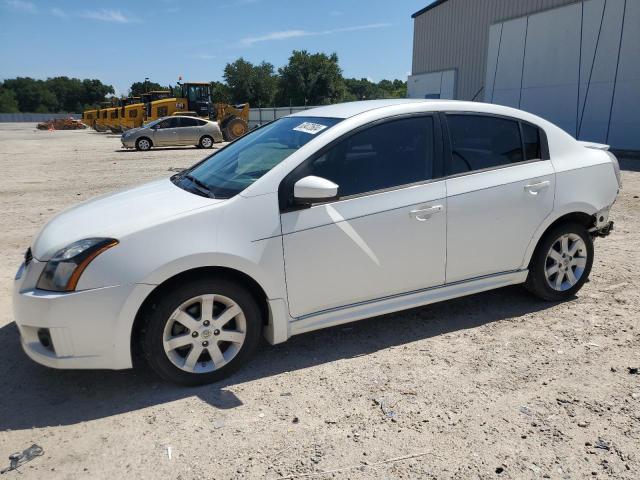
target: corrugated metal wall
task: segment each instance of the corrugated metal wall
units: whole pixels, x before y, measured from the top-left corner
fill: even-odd
[[[0,123],[11,122],[44,122],[50,120],[61,118],[70,118],[80,119],[83,114],[73,113],[60,113],[56,114],[46,113],[0,113]]]
[[[456,90],[455,98],[469,100],[484,86],[490,24],[571,3],[579,0],[449,0],[415,18],[412,71],[412,75],[451,69],[457,69]],[[485,98],[481,91],[478,98]]]

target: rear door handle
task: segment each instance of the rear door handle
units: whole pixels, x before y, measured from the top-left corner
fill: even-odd
[[[533,195],[537,195],[540,191],[550,187],[550,181],[546,180],[541,182],[530,184],[525,185],[524,188],[527,192]]]
[[[410,211],[409,215],[419,221],[425,221],[429,219],[433,214],[443,211],[443,205],[436,205],[432,206],[424,206]]]

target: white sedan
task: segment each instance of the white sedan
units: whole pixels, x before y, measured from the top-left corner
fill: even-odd
[[[14,308],[23,348],[34,361],[54,368],[130,368],[134,355],[141,354],[164,379],[190,385],[211,382],[228,375],[246,361],[263,335],[274,345],[293,335],[509,285],[522,284],[541,299],[557,301],[573,297],[587,280],[594,258],[593,240],[610,232],[609,211],[621,187],[618,162],[605,145],[580,143],[550,122],[526,112],[495,105],[457,101],[381,100],[327,106],[282,118],[254,131],[175,176],[92,200],[59,214],[43,228],[29,249],[15,279]]]

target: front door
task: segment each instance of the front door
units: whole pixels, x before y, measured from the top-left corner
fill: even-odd
[[[285,206],[281,215],[288,298],[291,316],[297,317],[444,284],[446,237],[445,183],[440,169],[441,145],[437,118],[433,116],[413,116],[388,121],[368,127],[334,143],[329,149],[303,163],[283,183],[283,188],[290,188],[295,181],[308,175],[323,177],[339,185],[338,200],[290,211]]]
[[[543,132],[533,125],[510,118],[475,114],[447,114],[446,119],[449,132],[451,155],[448,162],[447,197],[447,260],[446,279],[447,283],[526,268],[523,264],[525,253],[534,234],[553,208],[555,181],[554,170],[546,152],[546,142]]]
[[[169,117],[159,123],[153,135],[153,141],[155,146],[178,145],[180,144],[179,137],[179,127],[180,117]]]

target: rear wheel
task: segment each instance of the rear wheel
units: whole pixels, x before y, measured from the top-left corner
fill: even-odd
[[[223,132],[225,140],[232,141],[244,135],[248,132],[248,126],[246,122],[240,118],[236,117],[231,119],[226,122],[223,128]]]
[[[259,342],[262,326],[260,310],[253,296],[240,285],[226,280],[218,279],[196,281],[182,285],[161,297],[149,310],[142,336],[142,348],[148,363],[155,372],[166,380],[187,385],[200,385],[220,380],[239,368],[249,357]]]
[[[207,135],[200,138],[198,146],[202,148],[212,148],[214,143],[213,138]]]
[[[537,296],[547,301],[559,301],[569,298],[577,293],[587,280],[592,266],[594,253],[593,241],[587,230],[582,224],[570,223],[557,226],[545,235],[538,246],[531,261],[526,287]]]
[[[142,137],[137,140],[135,145],[137,150],[142,151],[147,151],[151,148],[152,144],[150,140],[146,137]]]

